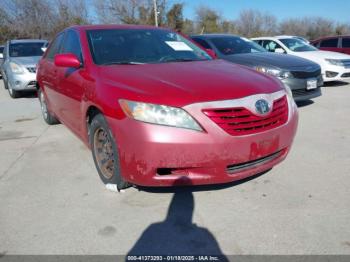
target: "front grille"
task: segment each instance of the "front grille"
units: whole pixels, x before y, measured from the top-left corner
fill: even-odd
[[[264,164],[273,160],[277,158],[282,154],[283,150],[282,150],[280,151],[279,151],[270,155],[254,160],[242,163],[231,165],[227,166],[226,171],[226,172],[230,174],[245,170],[260,165]]]
[[[350,73],[344,73],[344,75],[343,73],[341,77],[345,78],[350,77]]]
[[[26,85],[29,87],[37,86],[36,85],[36,81],[31,81]]]
[[[318,93],[320,88],[318,88],[309,90],[303,89],[298,89],[292,90],[292,94],[294,98],[297,97],[305,96],[306,95],[310,95],[316,93]]]
[[[27,67],[27,70],[32,73],[36,73],[36,67]]]
[[[346,60],[341,60],[345,68],[350,68],[350,59],[344,59]]]
[[[305,71],[291,71],[291,75],[292,74],[294,78],[304,79],[309,78],[315,78],[320,76],[321,74],[321,69],[319,69],[315,71],[309,71],[311,72]]]
[[[203,113],[230,135],[236,136],[253,134],[269,130],[282,125],[286,123],[288,119],[288,106],[287,97],[283,96],[273,102],[272,110],[270,114],[266,116],[260,116],[256,115],[249,110],[243,107],[228,108],[220,109],[207,109],[203,110]]]

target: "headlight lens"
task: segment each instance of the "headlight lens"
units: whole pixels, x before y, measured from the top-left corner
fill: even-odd
[[[187,112],[182,109],[168,106],[137,102],[121,99],[119,102],[125,114],[130,117],[136,120],[154,124],[169,126],[184,128],[200,131],[204,131],[199,125]]]
[[[22,67],[19,65],[13,62],[9,62],[11,63],[9,64],[12,72],[15,74],[22,74],[24,72]]]
[[[327,62],[333,65],[340,66],[344,66],[344,64],[341,60],[333,59],[325,59]]]
[[[259,72],[265,73],[276,77],[280,79],[284,79],[288,78],[292,76],[290,72],[281,70],[274,68],[265,67],[261,66],[258,66],[254,68]]]

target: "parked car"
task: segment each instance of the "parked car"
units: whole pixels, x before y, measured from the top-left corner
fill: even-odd
[[[297,127],[298,114],[296,105],[285,87],[275,78],[220,60],[212,60],[208,54],[189,40],[171,30],[147,26],[115,25],[73,26],[58,34],[40,61],[37,74],[38,92],[44,119],[48,124],[63,123],[90,147],[97,170],[103,182],[114,184],[120,189],[132,184],[147,186],[193,185],[223,183],[241,179],[269,169],[285,158],[291,146]]]
[[[320,65],[305,59],[293,56],[280,54],[273,54],[268,52],[259,45],[248,39],[232,35],[220,34],[205,34],[203,35],[197,35],[190,37],[196,42],[211,53],[215,53],[216,57],[235,63],[251,67],[261,72],[277,77],[286,85],[291,89],[295,101],[300,101],[312,99],[321,95],[321,87],[323,84]]]
[[[326,51],[322,51],[318,49],[313,46],[293,37],[260,37],[251,39],[262,46],[270,52],[282,53],[289,54],[308,59],[320,65],[322,70],[323,82],[335,81],[343,81],[350,82],[350,55],[343,54],[332,52]]]
[[[348,54],[350,55],[350,36],[334,36],[332,37],[326,37],[311,41],[311,44],[321,50],[338,52]]]
[[[6,43],[4,49],[4,61],[1,70],[3,78],[5,88],[8,89],[9,93],[12,98],[16,98],[20,96],[22,91],[36,90],[36,66],[43,53],[42,47],[47,41],[43,40],[31,39],[26,39],[24,40],[11,40]]]
[[[2,78],[1,69],[1,67],[3,63],[3,54],[4,46],[2,45],[0,45],[0,78]]]

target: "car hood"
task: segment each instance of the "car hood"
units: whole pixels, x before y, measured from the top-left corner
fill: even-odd
[[[318,65],[313,62],[309,60],[294,56],[285,54],[281,54],[266,52],[262,52],[258,53],[254,53],[238,54],[226,56],[222,59],[235,63],[242,64],[249,66],[269,66],[278,68],[286,70],[292,70],[298,68],[298,69],[307,68],[311,66],[318,67]]]
[[[280,90],[283,88],[279,80],[265,75],[248,68],[232,64],[222,60],[214,60],[210,61],[182,62],[155,64],[133,65],[123,65],[99,66],[99,73],[104,85],[112,88],[117,87],[121,98],[180,107],[186,105],[199,102],[234,99],[261,93],[272,93]]]
[[[41,57],[42,56],[35,56],[31,57],[11,57],[11,62],[25,66],[36,66],[38,63]]]
[[[320,50],[316,51],[298,52],[293,52],[293,55],[297,55],[297,56],[312,60],[313,61],[323,61],[326,59],[350,59],[350,55],[342,54],[342,53],[327,51],[323,51]]]

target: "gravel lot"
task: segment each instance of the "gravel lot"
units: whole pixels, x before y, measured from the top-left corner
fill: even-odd
[[[33,96],[12,100],[0,81],[0,244],[0,254],[126,254],[131,251],[141,251],[152,246],[155,250],[159,247],[164,251],[176,251],[180,249],[185,253],[197,253],[204,249],[211,253],[238,254],[350,254],[350,89],[350,85],[338,83],[323,88],[323,96],[308,103],[299,106],[300,115],[299,130],[292,150],[287,160],[269,172],[248,181],[222,186],[179,189],[131,188],[120,194],[107,191],[100,181],[94,166],[90,151],[66,128],[62,125],[48,127],[42,119],[37,98]]]

